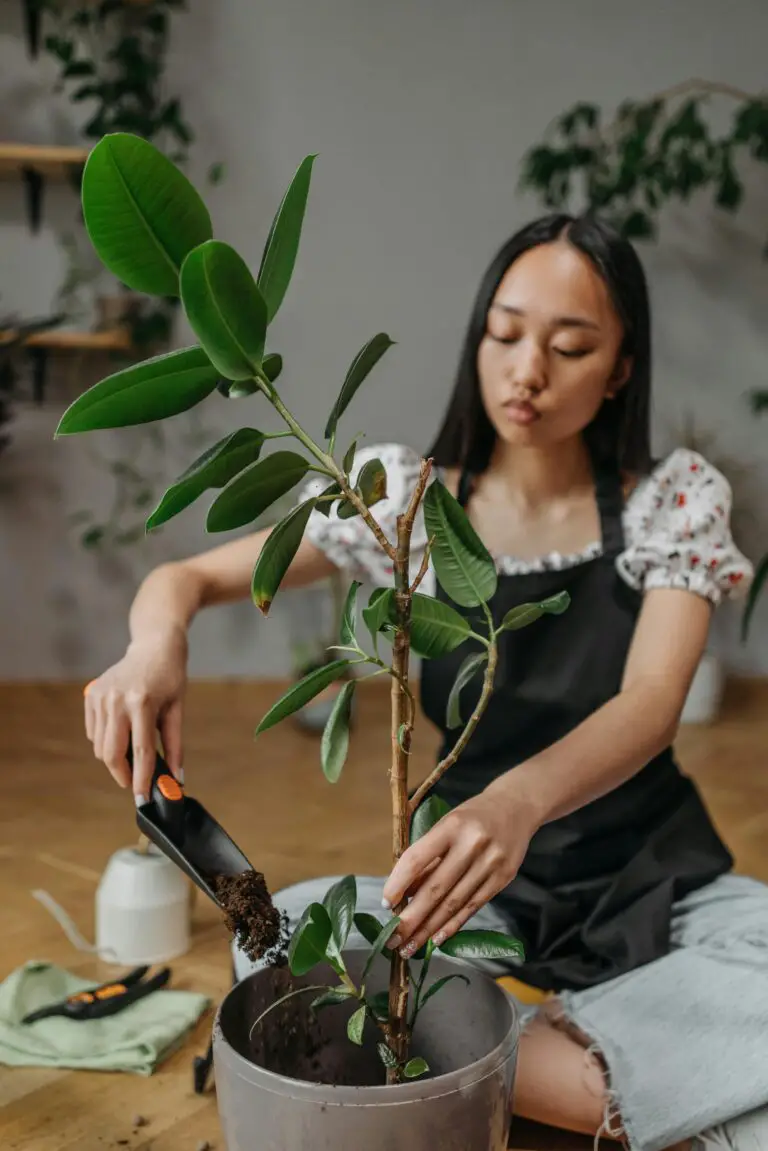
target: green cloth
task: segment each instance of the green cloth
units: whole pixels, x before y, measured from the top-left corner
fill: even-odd
[[[164,1059],[178,1047],[211,1002],[203,995],[186,991],[162,989],[155,991],[114,1015],[99,1019],[78,1021],[59,1016],[49,1017],[30,1024],[22,1024],[20,1020],[30,1012],[97,985],[92,981],[86,981],[57,966],[42,962],[29,962],[11,973],[0,985],[0,1064],[8,1065],[122,1071],[149,1076]]]

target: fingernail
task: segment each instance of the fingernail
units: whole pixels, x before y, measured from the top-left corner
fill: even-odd
[[[445,940],[446,939],[446,935],[445,931],[439,931],[433,936],[432,940],[434,947],[440,947]]]
[[[381,901],[381,906],[387,910],[391,910],[392,905],[389,900],[383,897]]]
[[[398,948],[402,943],[402,939],[400,935],[394,934],[390,939],[387,944],[388,948],[394,950]]]
[[[147,803],[147,798],[143,795],[139,794],[134,796],[136,807],[139,808]]]
[[[416,941],[412,941],[400,950],[400,957],[407,960],[414,954],[417,949]]]

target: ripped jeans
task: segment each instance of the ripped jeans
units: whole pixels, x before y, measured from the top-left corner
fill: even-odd
[[[630,1151],[658,1151],[717,1127],[699,1146],[703,1149],[730,1147],[743,1151],[736,1134],[729,1145],[727,1131],[738,1133],[740,1124],[756,1142],[744,1144],[744,1151],[768,1151],[768,886],[748,878],[728,874],[675,906],[670,954],[598,987],[558,995],[562,1017],[585,1037],[606,1068],[608,1103],[606,1120],[613,1132],[620,1126]],[[336,876],[302,882],[280,892],[274,899],[295,926],[308,903],[321,900]],[[358,910],[380,915],[383,878],[358,878]],[[510,931],[510,926],[489,903],[467,926]],[[236,949],[235,976],[240,979],[255,966]],[[514,974],[514,969],[484,962],[478,966],[493,976]],[[541,1009],[519,1005],[524,1025]],[[365,942],[352,932],[348,947],[363,946]]]

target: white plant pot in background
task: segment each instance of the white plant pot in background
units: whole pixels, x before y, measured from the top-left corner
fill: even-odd
[[[712,723],[718,716],[722,699],[724,684],[724,673],[719,659],[711,653],[704,653],[693,679],[681,717],[681,724]]]

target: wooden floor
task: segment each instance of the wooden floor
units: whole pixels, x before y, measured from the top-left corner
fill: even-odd
[[[357,726],[345,775],[333,790],[319,770],[317,741],[284,724],[252,742],[252,728],[279,691],[278,685],[238,683],[192,684],[187,702],[187,789],[211,809],[275,889],[306,877],[341,872],[385,873],[388,864],[389,831],[387,778],[388,696],[374,687],[359,693]],[[110,853],[136,840],[133,804],[92,758],[82,730],[82,696],[79,686],[0,685],[0,906],[3,910],[0,978],[29,959],[47,959],[94,980],[113,976],[114,970],[75,950],[50,915],[31,896],[32,889],[44,888],[73,916],[83,934],[92,939],[94,891]],[[10,1151],[194,1151],[203,1140],[224,1151],[212,1092],[201,1098],[192,1091],[192,1057],[205,1050],[212,1020],[209,1014],[183,1048],[147,1080],[132,1076],[0,1067],[0,1149]],[[746,683],[732,685],[721,722],[711,728],[684,728],[677,745],[683,765],[699,782],[721,829],[736,854],[738,869],[768,881],[768,775],[764,765],[768,740],[768,684]],[[173,986],[203,991],[217,1003],[229,984],[228,942],[213,905],[201,897],[195,904],[193,947],[187,956],[173,964]],[[513,1142],[517,1148],[544,1147],[559,1151],[592,1144],[516,1125]],[[427,772],[436,743],[423,722],[413,756],[414,780]],[[134,1134],[130,1121],[137,1112],[150,1122]]]

